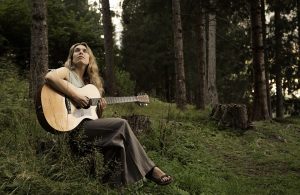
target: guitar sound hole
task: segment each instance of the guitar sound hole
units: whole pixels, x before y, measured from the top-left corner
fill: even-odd
[[[83,108],[86,109],[90,108],[90,105],[88,105]]]
[[[83,109],[87,109],[90,108],[90,105],[86,105],[88,106],[83,107]],[[81,109],[81,107],[80,106],[76,106],[76,109]]]

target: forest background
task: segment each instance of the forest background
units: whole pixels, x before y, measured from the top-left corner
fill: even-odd
[[[29,103],[32,99],[32,89],[39,84],[32,70],[40,69],[45,70],[62,66],[66,58],[69,47],[74,43],[84,41],[92,48],[100,66],[100,72],[105,80],[107,95],[121,96],[145,92],[152,98],[153,104],[142,111],[132,105],[121,107],[114,107],[107,111],[106,117],[117,111],[128,115],[136,112],[149,115],[153,123],[153,139],[146,139],[140,135],[143,144],[150,149],[150,155],[172,171],[183,171],[176,175],[179,179],[173,186],[166,189],[154,189],[159,193],[195,194],[199,193],[226,194],[295,194],[299,186],[299,117],[299,64],[299,37],[300,9],[298,0],[243,1],[147,0],[123,0],[122,5],[122,21],[123,29],[120,48],[114,42],[109,43],[109,31],[104,19],[105,10],[103,4],[94,3],[89,5],[87,0],[65,1],[58,0],[38,1],[45,3],[44,18],[36,17],[35,1],[23,0],[0,0],[0,25],[1,90],[4,94],[1,99],[2,168],[2,192],[12,193],[52,191],[52,193],[78,193],[82,192],[95,193],[91,188],[97,186],[98,193],[109,189],[92,180],[85,180],[86,188],[82,187],[75,178],[76,160],[65,151],[64,138],[56,138],[42,132],[36,121]],[[250,121],[263,121],[254,123],[257,129],[244,132],[219,131],[218,126],[209,120],[209,110],[218,103],[246,104]],[[48,140],[55,140],[59,143],[50,151],[61,150],[59,159],[47,161],[53,157],[51,152],[41,157],[33,154],[38,146],[36,141],[41,138]],[[33,26],[40,21],[47,21],[39,27],[47,33],[46,39],[35,39]],[[139,185],[126,189],[130,192],[151,192],[151,184]],[[35,58],[45,47],[47,52],[42,54],[48,58],[45,64]],[[30,156],[34,166],[24,159],[26,155]],[[72,166],[67,168],[63,165],[65,161],[70,161]],[[157,110],[168,110],[167,114],[162,116]],[[50,183],[47,187],[40,183],[41,179]],[[32,49],[34,44],[40,44],[36,51]],[[196,156],[189,156],[188,151],[193,151]],[[24,151],[22,144],[29,147],[28,151]],[[177,136],[183,138],[181,147]],[[219,182],[210,182],[221,176]],[[260,184],[253,181],[261,177]],[[58,181],[68,182],[57,186]],[[226,170],[221,172],[216,171],[221,167]],[[111,41],[115,37],[111,29]],[[284,174],[279,179],[275,179],[279,174]],[[245,159],[250,159],[251,163],[245,163]],[[194,171],[199,174],[190,177]],[[240,170],[231,166],[241,166]],[[84,173],[77,178],[85,178]],[[187,130],[191,131],[188,135],[184,134]],[[270,169],[277,165],[276,171]],[[109,12],[111,18],[115,12]],[[196,136],[198,140],[191,139]]]

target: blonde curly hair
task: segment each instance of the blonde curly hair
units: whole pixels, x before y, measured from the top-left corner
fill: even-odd
[[[99,74],[99,69],[94,55],[88,44],[84,42],[79,42],[81,43],[76,43],[70,47],[68,58],[64,64],[64,66],[71,70],[74,70],[75,67],[74,66],[72,63],[74,50],[76,46],[81,45],[85,46],[89,55],[89,65],[88,65],[84,74],[84,80],[85,84],[91,84],[95,85],[98,89],[101,95],[104,93],[103,84],[103,82],[101,77]]]

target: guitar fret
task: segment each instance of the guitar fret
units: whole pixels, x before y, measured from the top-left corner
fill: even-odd
[[[94,106],[97,105],[100,99],[101,98],[91,98],[90,101],[90,105]]]
[[[136,96],[131,96],[127,97],[105,97],[105,99],[108,105],[109,104],[124,103],[135,102],[139,102],[139,101]],[[101,98],[91,98],[90,101],[90,105],[97,105],[100,99]]]
[[[122,103],[122,98],[120,97],[118,97],[115,99],[115,103]]]
[[[124,97],[120,97],[120,101],[123,103],[127,101],[126,100]]]
[[[109,104],[121,103],[132,102],[136,102],[136,100],[137,102],[136,97],[106,97],[105,99],[108,105]]]

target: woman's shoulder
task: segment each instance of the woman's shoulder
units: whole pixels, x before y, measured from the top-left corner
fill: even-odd
[[[70,72],[70,70],[68,68],[64,67],[59,67],[61,68],[53,69],[51,71],[47,73],[46,77],[57,76],[61,78],[65,78],[64,79],[68,78],[68,76]]]
[[[61,67],[53,70],[55,71],[53,72],[56,72],[60,74],[67,75],[71,72],[69,68],[65,67]]]
[[[56,71],[69,72],[70,72],[70,69],[66,67],[61,67],[54,70],[56,70]]]

